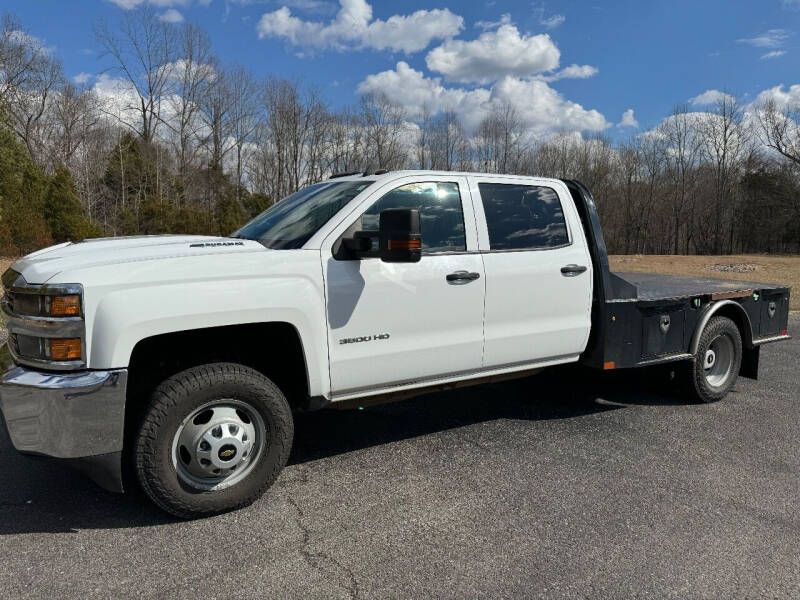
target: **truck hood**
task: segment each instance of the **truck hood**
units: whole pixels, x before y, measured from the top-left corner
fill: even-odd
[[[43,284],[62,271],[92,267],[191,256],[268,251],[260,243],[249,240],[208,236],[186,235],[159,235],[93,239],[77,243],[68,242],[43,249],[21,258],[12,265],[13,269],[21,274],[29,284]]]

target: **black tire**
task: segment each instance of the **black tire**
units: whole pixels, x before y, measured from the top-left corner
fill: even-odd
[[[732,320],[726,317],[716,316],[709,321],[701,334],[696,354],[689,367],[686,379],[687,391],[695,401],[709,403],[721,400],[729,393],[737,381],[742,359],[742,344],[741,335],[737,326]],[[721,362],[716,362],[719,353]],[[731,354],[729,358],[726,357],[729,350]]]
[[[177,517],[188,519],[212,515],[248,506],[260,497],[272,485],[287,462],[292,445],[294,428],[291,410],[282,392],[264,375],[246,366],[230,363],[215,363],[192,368],[174,375],[161,383],[153,393],[135,442],[134,461],[137,478],[143,490],[152,501],[163,510]],[[193,412],[208,403],[224,399],[232,399],[245,404],[260,415],[266,432],[260,450],[246,477],[229,487],[218,490],[201,490],[186,484],[179,476],[173,460],[173,444],[179,428]]]

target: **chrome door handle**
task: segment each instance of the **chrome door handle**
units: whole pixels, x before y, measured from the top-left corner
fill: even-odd
[[[587,266],[572,264],[561,267],[561,272],[563,276],[569,277],[573,277],[579,275],[587,270]]]
[[[480,276],[480,274],[476,272],[460,271],[455,272],[447,275],[446,278],[447,282],[470,281],[477,280]]]

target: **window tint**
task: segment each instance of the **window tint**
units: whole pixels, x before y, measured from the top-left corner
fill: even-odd
[[[424,182],[404,185],[389,192],[373,204],[361,217],[360,230],[365,231],[379,231],[379,216],[381,211],[394,208],[417,208],[420,214],[423,253],[466,251],[465,231],[462,207],[458,184],[447,182]]]
[[[557,194],[553,189],[546,187],[512,184],[478,183],[486,217],[491,250],[542,249],[567,245],[569,241],[563,210]]]

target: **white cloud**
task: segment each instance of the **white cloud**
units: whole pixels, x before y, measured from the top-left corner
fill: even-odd
[[[777,51],[772,51],[765,54],[761,56],[761,59],[764,60],[772,59],[780,57],[786,54],[786,50],[775,50]]]
[[[73,81],[77,84],[82,85],[88,82],[92,78],[91,74],[85,72],[81,72],[73,77]]]
[[[699,106],[707,106],[716,104],[721,101],[734,102],[736,98],[731,95],[717,90],[707,90],[707,91],[688,100],[692,105]]]
[[[553,29],[558,27],[563,24],[566,20],[565,16],[561,14],[557,14],[548,18],[540,19],[539,23],[548,29]]]
[[[159,19],[164,22],[171,23],[179,23],[184,21],[183,15],[177,10],[173,8],[170,8],[160,15]]]
[[[589,65],[581,65],[573,64],[551,75],[544,76],[540,76],[539,79],[549,82],[556,81],[562,79],[583,79],[592,77],[600,71],[596,67]]]
[[[336,12],[336,5],[335,3],[323,0],[283,0],[282,5],[297,9],[309,13],[328,14]]]
[[[752,38],[745,38],[737,40],[738,42],[748,44],[756,47],[767,48],[774,48],[782,46],[789,36],[789,34],[786,30],[780,29],[772,29],[765,32]]]
[[[785,90],[783,85],[776,86],[763,91],[759,94],[752,105],[757,106],[768,100],[773,100],[780,109],[800,106],[800,84],[795,84]]]
[[[38,53],[43,55],[52,53],[55,48],[51,46],[46,46],[44,41],[42,39],[32,35],[25,31],[16,29],[8,32],[5,37],[8,42],[22,46],[29,46]]]
[[[441,73],[450,81],[484,83],[495,81],[505,76],[528,76],[558,68],[560,52],[549,36],[545,34],[530,36],[521,34],[515,26],[510,24],[502,24],[497,30],[484,32],[474,41],[450,40],[428,53],[426,63],[429,69]]]
[[[303,20],[293,15],[289,7],[284,6],[277,10],[263,15],[257,26],[259,38],[272,37],[283,38],[293,45],[311,49],[333,48],[340,51],[365,48],[399,51],[409,54],[424,49],[434,40],[451,38],[463,29],[463,18],[446,9],[419,10],[409,15],[394,15],[385,20],[373,19],[372,6],[364,0],[340,0],[340,9],[333,20],[327,23]]]
[[[623,114],[621,120],[618,124],[618,127],[629,127],[638,128],[639,124],[635,117],[633,109],[627,109]]]
[[[602,131],[610,125],[597,110],[588,110],[576,103],[567,100],[542,80],[526,80],[511,76],[504,77],[490,88],[480,87],[473,89],[450,88],[443,85],[440,77],[428,77],[401,61],[395,69],[368,76],[358,87],[359,93],[382,93],[401,104],[406,110],[410,118],[417,118],[426,110],[433,114],[446,110],[454,110],[468,131],[475,131],[481,120],[499,106],[506,105],[513,107],[521,120],[537,135],[545,136],[564,131]]]
[[[490,30],[495,29],[503,25],[513,25],[510,14],[508,13],[503,13],[498,21],[479,21],[475,23],[475,27],[485,30]]]
[[[130,10],[135,8],[142,4],[147,3],[160,8],[167,8],[176,6],[187,7],[195,3],[202,6],[208,6],[211,2],[211,0],[108,0],[117,6],[125,10]]]

